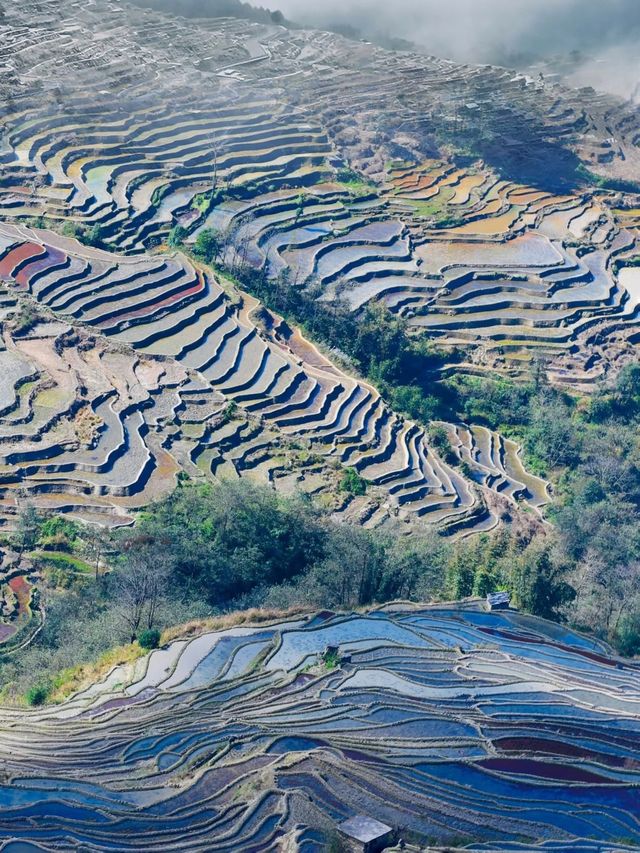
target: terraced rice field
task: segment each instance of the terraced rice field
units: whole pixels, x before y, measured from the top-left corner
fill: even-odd
[[[141,254],[179,223],[195,234],[205,226],[225,231],[228,263],[264,264],[274,277],[286,269],[294,286],[320,287],[322,299],[339,295],[356,309],[375,298],[406,318],[415,332],[436,337],[444,346],[465,345],[475,366],[517,372],[532,356],[544,355],[552,381],[587,389],[632,355],[639,309],[613,265],[637,253],[637,204],[614,193],[571,190],[567,163],[573,155],[604,176],[635,179],[638,173],[637,116],[628,105],[594,93],[586,104],[576,92],[494,67],[476,68],[345,41],[337,36],[224,19],[194,23],[138,8],[45,0],[39,4],[41,27],[26,27],[22,6],[9,1],[3,27],[2,82],[8,107],[0,158],[0,217],[23,220],[38,214],[57,224],[100,225],[104,239],[120,252]],[[515,176],[501,179],[486,161],[463,167],[433,157],[432,131],[453,126],[458,136],[480,119],[494,134],[501,165]],[[371,182],[343,179],[345,165],[361,169]],[[52,87],[49,105],[37,86]]]
[[[21,493],[44,505],[112,523],[128,523],[134,509],[169,490],[181,469],[193,476],[252,476],[285,489],[334,492],[341,466],[353,467],[372,484],[368,497],[333,509],[374,527],[395,517],[430,520],[453,532],[492,528],[506,504],[527,501],[537,512],[546,502],[546,487],[523,470],[515,447],[470,425],[449,426],[457,457],[472,467],[471,481],[433,454],[422,428],[393,413],[367,383],[351,378],[272,317],[270,329],[254,323],[252,300],[235,294],[178,254],[160,251],[171,227],[182,225],[192,241],[206,227],[222,234],[225,264],[263,266],[274,279],[285,272],[289,287],[312,288],[321,300],[340,298],[356,311],[375,299],[406,319],[412,333],[467,351],[466,369],[519,373],[534,356],[543,355],[551,381],[586,390],[634,355],[640,309],[632,272],[639,229],[630,199],[587,189],[577,191],[547,162],[544,188],[526,181],[530,163],[519,170],[522,179],[499,177],[488,161],[462,167],[434,156],[428,126],[447,127],[452,93],[481,110],[497,135],[512,133],[509,110],[535,117],[520,143],[524,151],[544,150],[547,137],[558,138],[594,170],[627,178],[638,161],[634,117],[619,103],[595,96],[589,104],[590,134],[583,133],[584,107],[569,90],[493,68],[463,68],[440,60],[384,51],[333,36],[223,19],[197,23],[130,7],[42,0],[37,28],[19,3],[9,1],[4,19],[0,81],[7,108],[0,150],[0,278],[9,285],[0,311],[33,298],[47,314],[39,341],[7,343],[7,399],[30,427],[11,436],[12,418],[5,423],[1,514],[9,520]],[[67,334],[98,335],[92,383],[69,384],[59,342],[61,321]],[[109,253],[81,246],[59,233],[64,226],[97,227]],[[88,446],[81,450],[74,421],[79,416],[96,424]],[[121,354],[132,381],[114,385],[113,349]],[[609,139],[614,127],[620,148],[600,158],[599,137]],[[23,369],[39,379],[38,395],[20,391]],[[425,117],[425,127],[407,120],[407,107]],[[315,468],[299,461],[311,454]]]
[[[237,247],[226,255],[231,264],[246,260],[257,266],[265,265],[274,276],[287,269],[294,286],[322,287],[322,299],[341,297],[356,310],[370,300],[379,300],[404,318],[416,333],[427,333],[446,346],[464,346],[475,352],[476,363],[517,369],[523,358],[542,354],[550,361],[549,374],[554,381],[586,389],[602,376],[621,354],[616,337],[634,335],[638,324],[637,303],[612,265],[634,257],[637,251],[637,230],[619,227],[609,209],[593,196],[558,196],[495,180],[489,172],[473,175],[436,163],[417,169],[390,170],[390,187],[365,204],[347,195],[328,210],[309,194],[287,215],[287,201],[278,201],[279,213],[273,213],[276,200],[226,207],[222,223],[234,236]]]
[[[321,850],[334,825],[355,814],[370,814],[422,842],[443,845],[455,838],[473,842],[472,849],[630,850],[640,842],[637,746],[640,705],[637,665],[616,660],[606,647],[554,624],[513,612],[488,613],[471,604],[458,608],[398,606],[361,614],[321,614],[271,625],[243,626],[176,641],[132,665],[114,669],[104,680],[55,707],[37,711],[1,711],[0,743],[7,781],[0,792],[0,833],[17,841],[6,849],[187,850],[274,850],[295,842],[301,851]],[[322,657],[327,646],[339,646],[340,665],[327,668]]]
[[[552,382],[587,391],[634,357],[640,336],[639,201],[635,194],[602,190],[574,178],[578,161],[603,179],[636,180],[640,166],[638,110],[605,95],[588,96],[499,68],[467,66],[307,31],[223,18],[194,23],[113,0],[3,0],[0,33],[0,524],[10,528],[24,502],[108,526],[132,524],[138,510],[172,491],[178,480],[248,477],[286,493],[301,490],[320,499],[337,519],[367,526],[436,524],[442,533],[459,536],[489,530],[524,506],[540,525],[549,485],[525,470],[517,444],[479,425],[441,423],[452,445],[449,465],[430,446],[427,429],[392,410],[378,392],[223,277],[167,246],[169,231],[182,225],[191,244],[204,228],[219,232],[224,266],[262,268],[277,285],[312,291],[320,301],[342,299],[354,313],[375,300],[406,320],[410,332],[465,351],[463,370],[517,374],[540,354]],[[465,843],[478,850],[627,851],[640,846],[638,751],[640,699],[637,665],[618,659],[601,643],[515,612],[488,613],[472,602],[456,607],[395,606],[360,614],[325,613],[183,637],[45,710],[0,709],[0,846],[11,853],[44,850],[322,851],[338,823],[358,813],[376,816],[408,837],[407,849]],[[18,620],[0,626],[0,643],[41,620],[30,576],[21,570],[1,585],[2,615],[13,608]],[[460,138],[480,120],[492,144],[472,163],[436,154],[436,131]],[[367,480],[365,496],[347,496],[338,489],[345,468]]]
[[[325,298],[340,296],[356,309],[375,298],[407,318],[411,327],[451,345],[462,343],[480,351],[490,366],[514,352],[542,353],[555,360],[550,369],[555,380],[587,384],[599,378],[608,364],[604,351],[591,363],[584,354],[593,342],[637,326],[637,308],[612,268],[612,260],[634,256],[637,230],[620,226],[601,199],[591,195],[557,195],[498,179],[486,168],[470,173],[435,160],[415,167],[389,168],[387,184],[354,188],[338,181],[337,165],[344,155],[322,127],[287,109],[285,91],[273,102],[249,89],[225,104],[220,95],[200,104],[141,109],[124,116],[120,107],[97,119],[93,108],[16,122],[7,136],[6,166],[8,202],[0,194],[0,215],[22,217],[31,212],[89,227],[96,224],[119,251],[141,253],[178,223],[189,228],[194,236],[204,227],[214,227],[228,236],[227,264],[265,265],[273,277],[287,269],[294,286],[321,287]],[[12,182],[28,183],[27,175],[56,187],[56,195],[37,193],[33,209],[16,206]],[[568,376],[567,357],[583,354],[584,368]]]
[[[182,254],[127,257],[87,248],[50,232],[0,224],[0,273],[23,298],[30,298],[69,326],[44,322],[27,340],[8,340],[5,354],[14,402],[29,424],[21,435],[12,414],[3,426],[7,445],[0,459],[5,471],[1,492],[8,513],[25,490],[43,505],[85,516],[109,513],[114,523],[127,523],[129,512],[170,491],[179,470],[202,476],[253,474],[286,488],[293,465],[273,450],[279,447],[289,457],[294,447],[307,448],[324,480],[324,488],[335,490],[336,471],[342,466],[355,468],[373,487],[373,500],[349,508],[365,522],[378,524],[395,515],[422,518],[457,529],[493,526],[497,517],[482,500],[481,487],[539,508],[547,501],[546,486],[525,474],[521,465],[505,462],[503,444],[478,456],[479,484],[471,484],[430,450],[424,429],[392,412],[372,387],[343,373],[297,333],[291,334],[273,317],[270,329],[258,328],[251,316],[258,303],[248,297],[236,304],[210,273],[195,268]],[[102,335],[79,347],[71,329],[77,323]],[[24,394],[24,377],[33,376],[36,383]]]

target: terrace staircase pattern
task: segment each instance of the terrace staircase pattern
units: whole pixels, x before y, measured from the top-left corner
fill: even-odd
[[[285,488],[326,489],[333,464],[353,467],[372,484],[374,500],[354,501],[344,512],[373,526],[394,516],[427,519],[457,533],[493,527],[499,514],[483,499],[489,490],[511,503],[525,500],[538,512],[546,501],[546,485],[524,472],[514,445],[473,426],[447,425],[455,455],[471,479],[433,454],[422,429],[391,412],[371,387],[352,378],[279,334],[265,332],[232,303],[214,279],[178,255],[150,253],[177,223],[187,228],[192,241],[204,227],[223,234],[225,264],[264,267],[279,286],[308,288],[322,300],[340,298],[356,312],[375,299],[406,320],[411,333],[428,335],[444,347],[463,347],[468,359],[455,369],[521,374],[535,356],[542,356],[551,381],[587,392],[636,354],[640,302],[637,256],[640,221],[628,195],[574,188],[545,162],[548,190],[523,180],[541,164],[528,161],[510,177],[498,176],[490,157],[463,168],[433,157],[432,130],[452,122],[460,133],[481,114],[509,165],[514,107],[526,120],[527,152],[547,151],[550,138],[559,140],[559,160],[574,154],[601,176],[628,180],[638,165],[638,116],[629,105],[598,95],[585,102],[569,89],[497,68],[473,68],[347,41],[337,36],[224,19],[197,23],[123,5],[42,1],[39,27],[28,27],[22,5],[9,0],[2,23],[3,47],[0,85],[7,107],[0,149],[0,216],[3,220],[2,276],[74,328],[80,325],[149,359],[173,360],[187,378],[178,389],[151,394],[148,404],[100,401],[101,444],[74,468],[63,446],[7,447],[4,496],[7,512],[22,490],[77,513],[83,499],[127,520],[131,509],[160,492],[149,486],[163,469],[152,443],[158,442],[170,468],[199,476],[254,476]],[[158,398],[180,396],[193,380],[205,418],[173,428],[148,423]],[[56,227],[98,225],[113,255],[81,247],[71,238],[26,227],[36,216]],[[293,470],[280,460],[297,444],[322,462]],[[222,411],[229,401],[239,404],[237,420]],[[369,180],[356,180],[346,167],[357,167]],[[122,473],[131,453],[130,476]]]
[[[455,537],[490,529],[523,502],[539,524],[548,486],[524,469],[516,444],[480,425],[438,423],[450,439],[449,465],[431,448],[425,428],[395,413],[367,382],[354,378],[252,298],[165,244],[171,229],[180,224],[194,241],[204,228],[219,232],[225,266],[264,269],[275,287],[302,288],[321,301],[342,299],[354,313],[375,300],[405,320],[410,334],[427,335],[444,348],[464,348],[467,361],[454,369],[519,375],[541,354],[551,382],[588,391],[636,356],[640,313],[640,203],[632,189],[640,170],[640,113],[632,104],[499,68],[466,66],[405,51],[391,52],[335,35],[225,18],[194,22],[113,0],[1,0],[0,43],[0,523],[11,526],[25,500],[93,523],[131,525],[138,510],[172,491],[180,478],[245,478],[329,498],[336,518],[370,527],[431,522]],[[640,714],[637,664],[619,660],[605,645],[555,625],[510,611],[488,614],[471,601],[461,606],[416,607],[405,602],[360,614],[319,613],[214,630],[201,626],[46,709],[0,708],[0,833],[6,853],[61,850],[322,851],[337,824],[362,812],[408,830],[423,847],[474,839],[476,850],[632,851],[640,845],[637,745]],[[440,137],[465,141],[475,126],[484,132],[477,161],[463,166],[436,155]],[[344,468],[353,468],[368,482],[366,496],[348,498],[338,490]],[[12,601],[23,608],[31,592],[23,577]],[[78,228],[110,252],[78,243]],[[578,165],[597,176],[580,184]],[[337,646],[337,667],[324,655]],[[616,181],[616,192],[595,184]]]
[[[271,624],[244,625],[179,639],[132,664],[116,667],[98,683],[47,709],[0,710],[0,740],[5,772],[12,781],[0,800],[0,832],[31,849],[208,850],[278,850],[286,842],[307,853],[321,853],[334,826],[355,814],[370,814],[431,847],[473,838],[472,849],[508,850],[629,851],[639,844],[637,746],[640,705],[637,664],[616,659],[607,647],[558,625],[514,612],[486,613],[473,602],[461,607],[398,604],[361,614],[322,613]],[[329,646],[339,646],[340,664],[328,669],[322,655]]]
[[[464,346],[470,353],[469,370],[500,369],[518,376],[534,356],[544,357],[551,381],[587,391],[635,355],[640,287],[637,268],[625,265],[637,255],[638,220],[621,214],[634,209],[631,197],[590,188],[575,193],[575,168],[580,162],[602,178],[634,182],[640,172],[640,118],[638,109],[609,96],[574,91],[548,81],[490,66],[472,67],[405,52],[391,52],[326,33],[312,33],[224,18],[195,23],[124,4],[41,0],[38,28],[16,0],[8,0],[1,28],[0,89],[7,106],[0,152],[0,218],[23,220],[42,215],[55,224],[99,225],[105,240],[118,251],[139,254],[164,239],[172,225],[181,224],[195,235],[202,227],[217,227],[228,238],[227,262],[266,265],[273,277],[287,269],[291,284],[319,289],[321,298],[342,297],[356,310],[374,298],[406,318],[413,332],[432,336],[445,346]],[[482,163],[463,168],[431,159],[436,131],[446,128],[456,137],[480,123],[492,141]],[[356,186],[340,178],[346,166],[358,168],[375,183]],[[496,174],[495,161],[508,176]]]
[[[79,514],[83,500],[88,513],[138,506],[169,490],[180,467],[212,475],[260,470],[278,485],[268,461],[278,443],[282,448],[301,442],[329,465],[352,467],[386,498],[378,522],[391,515],[423,517],[454,532],[498,520],[486,509],[480,489],[492,489],[513,501],[524,500],[537,510],[546,502],[546,485],[523,472],[515,447],[480,431],[476,441],[497,445],[484,447],[466,460],[479,477],[473,485],[430,450],[424,429],[392,412],[372,387],[343,373],[296,333],[287,337],[260,329],[252,322],[251,305],[235,306],[219,283],[208,272],[195,268],[182,254],[126,257],[88,248],[51,232],[0,224],[0,276],[66,323],[100,333],[108,343],[134,349],[136,355],[110,354],[100,347],[89,354],[102,370],[92,377],[82,353],[64,346],[64,335],[51,334],[47,342],[13,342],[6,355],[11,365],[25,353],[47,365],[39,370],[55,387],[58,402],[66,390],[66,405],[50,413],[57,428],[44,421],[34,391],[24,405],[39,413],[25,436],[11,432],[13,423],[6,424],[6,440],[14,439],[1,460],[6,472],[1,491],[11,506],[19,489],[47,498],[50,504]],[[100,427],[84,452],[77,445],[77,412],[80,405],[89,408]],[[189,424],[188,401],[199,395],[201,418]],[[223,408],[232,401],[245,417],[225,419]],[[60,348],[79,383],[69,387]],[[17,360],[13,389],[24,381]]]
[[[2,225],[1,277],[73,327],[85,329],[183,371],[179,386],[152,393],[147,403],[94,399],[94,415],[103,425],[97,445],[74,466],[69,446],[48,442],[6,448],[4,504],[8,514],[22,491],[78,513],[84,500],[117,519],[159,492],[160,450],[171,472],[166,489],[180,468],[193,476],[255,476],[286,489],[300,484],[312,492],[336,483],[332,465],[353,467],[372,484],[373,500],[353,501],[344,514],[374,526],[394,516],[430,520],[455,533],[491,528],[499,516],[484,497],[490,490],[508,502],[526,501],[538,512],[546,501],[546,485],[524,472],[515,447],[474,427],[449,426],[455,457],[471,471],[471,480],[433,454],[422,429],[390,411],[371,386],[345,375],[306,345],[266,331],[230,301],[215,279],[178,255],[150,251],[179,223],[195,238],[202,228],[215,228],[225,237],[224,258],[229,267],[250,263],[290,287],[312,288],[320,300],[341,298],[356,311],[373,299],[405,318],[412,333],[427,334],[444,346],[465,346],[469,372],[498,369],[517,374],[535,353],[545,355],[551,381],[587,390],[635,353],[640,299],[634,259],[639,223],[605,193],[575,193],[561,184],[547,192],[498,176],[487,162],[465,169],[431,158],[430,125],[446,124],[451,103],[480,106],[499,140],[511,119],[499,109],[515,102],[528,120],[533,151],[552,136],[602,174],[628,177],[637,161],[636,116],[616,100],[593,98],[588,116],[569,90],[493,68],[464,68],[434,58],[394,54],[332,36],[222,19],[197,24],[125,5],[41,1],[40,27],[27,27],[24,8],[9,0],[2,23],[3,49],[0,83],[7,108],[0,150],[0,214]],[[36,216],[53,225],[98,226],[113,254],[81,247],[70,237],[26,227]],[[198,395],[199,412],[209,412],[196,423],[149,423],[156,405],[178,417]],[[280,459],[298,445],[321,462],[294,470]],[[353,181],[345,166],[355,166],[375,181]],[[222,410],[231,401],[240,407],[237,420]]]

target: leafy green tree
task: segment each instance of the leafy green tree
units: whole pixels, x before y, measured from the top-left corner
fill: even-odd
[[[357,326],[353,350],[364,371],[370,375],[375,375],[385,382],[398,377],[406,342],[406,321],[396,317],[382,303],[374,302],[368,304]]]
[[[428,438],[432,446],[438,450],[446,452],[450,447],[450,441],[448,433],[445,427],[441,425],[434,425],[429,426],[428,433]]]
[[[476,554],[467,547],[461,546],[456,549],[447,565],[446,574],[446,588],[448,597],[455,600],[461,599],[472,595],[476,570]]]
[[[634,412],[637,410],[639,399],[640,401],[640,365],[639,363],[625,365],[620,372],[616,384],[616,389],[619,406],[624,409],[628,409],[632,408]]]
[[[603,423],[611,418],[614,413],[614,399],[612,394],[604,392],[593,394],[589,402],[588,415],[588,420],[593,423]]]
[[[533,411],[531,423],[525,437],[525,443],[530,454],[544,461],[547,469],[552,469],[559,465],[566,466],[574,463],[578,457],[578,450],[576,433],[571,420],[571,411],[557,399],[545,400],[538,401]]]
[[[575,589],[566,581],[567,565],[554,563],[548,546],[522,553],[515,563],[513,577],[513,585],[516,602],[521,608],[535,615],[549,619],[559,619],[565,607],[576,597]]]
[[[396,410],[406,413],[408,416],[425,424],[429,424],[433,420],[438,419],[443,413],[441,399],[431,394],[426,394],[418,385],[392,385],[387,391],[388,395],[393,406]],[[451,449],[447,440],[447,447],[442,448],[445,455]]]
[[[96,223],[82,236],[83,242],[92,247],[100,248],[104,245],[105,233],[103,226],[98,223]]]
[[[70,220],[66,220],[61,230],[63,236],[80,240],[86,235],[86,230],[81,225]]]
[[[485,567],[479,567],[476,571],[473,583],[473,595],[484,598],[488,594],[495,591],[499,585],[496,576]]]
[[[308,500],[283,498],[273,491],[241,481],[206,486],[186,484],[153,508],[141,522],[135,533],[166,553],[175,583],[188,594],[202,596],[212,604],[219,604],[246,593],[258,586],[282,582],[301,574],[316,560],[322,558],[326,534]]]
[[[475,377],[463,374],[454,376],[442,383],[449,397],[450,408],[460,417],[470,422],[483,424],[496,429],[507,423],[511,425],[525,425],[531,421],[531,405],[534,393],[533,384],[517,384],[505,378],[496,379]]]
[[[366,482],[358,473],[354,468],[349,467],[344,470],[339,486],[340,491],[345,492],[354,496],[361,496],[365,494],[367,485]]]
[[[410,536],[391,536],[384,541],[384,559],[377,587],[376,598],[381,601],[387,601],[395,599],[410,599],[422,601],[430,601],[441,597],[443,592],[446,565],[450,556],[451,546],[447,539],[430,530],[415,532]]]
[[[218,258],[221,252],[221,246],[218,232],[212,229],[204,229],[198,235],[195,241],[193,252],[196,256],[206,263],[210,264],[215,262]]]
[[[30,552],[35,547],[39,533],[39,526],[41,521],[41,517],[38,511],[32,504],[28,503],[24,507],[19,514],[15,531],[12,537],[12,544],[16,549],[21,557],[25,550]]]
[[[640,558],[640,527],[638,523],[638,511],[635,505],[615,496],[609,496],[595,502],[585,500],[584,490],[565,505],[558,508],[554,514],[561,538],[561,547],[568,560],[580,561],[589,550],[596,553],[610,566],[627,564]],[[595,487],[589,486],[587,494],[590,498],[595,495]]]
[[[167,241],[169,246],[172,248],[180,248],[184,243],[189,233],[187,229],[178,224],[170,230]]]
[[[636,611],[621,618],[616,634],[612,639],[622,655],[631,657],[640,655],[640,612]]]
[[[79,526],[74,522],[61,516],[54,515],[40,521],[38,528],[37,545],[46,550],[66,551],[68,552],[72,550],[78,538],[79,532]]]
[[[385,562],[385,552],[384,543],[361,528],[341,524],[333,531],[326,544],[326,552],[323,559],[313,563],[310,569],[300,581],[298,588],[300,595],[299,600],[318,605],[346,609],[365,605],[377,600]]]

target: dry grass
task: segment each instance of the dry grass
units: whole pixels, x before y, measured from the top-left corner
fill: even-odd
[[[193,620],[181,625],[168,628],[162,634],[161,644],[163,645],[178,639],[189,639],[208,632],[224,630],[242,625],[246,626],[261,625],[280,621],[312,612],[313,608],[299,605],[283,610],[254,608],[199,620]]]
[[[102,419],[94,413],[91,407],[87,405],[79,409],[75,415],[74,424],[74,429],[79,440],[84,444],[91,446],[99,435],[99,431],[103,424]]]
[[[224,630],[242,625],[247,627],[267,625],[311,614],[317,611],[317,607],[299,605],[284,609],[254,608],[199,620],[195,620],[165,629],[161,637],[161,646],[166,645],[178,639],[192,639],[206,633]],[[113,668],[120,665],[132,664],[148,653],[136,642],[115,647],[105,652],[95,662],[82,664],[63,670],[52,680],[51,687],[47,702],[56,704],[104,679]],[[347,608],[344,612],[367,612],[378,609],[375,605]],[[413,608],[430,606],[402,600],[385,604],[385,609],[395,604],[409,605]],[[11,702],[18,701],[24,703],[24,696],[14,697],[4,694],[1,700]],[[477,605],[479,600],[471,598],[462,603]]]
[[[133,663],[147,653],[136,643],[116,647],[105,652],[93,663],[79,665],[62,671],[54,678],[51,692],[49,696],[49,702],[59,703],[72,694],[84,690],[103,678],[110,670],[119,665]]]
[[[47,703],[61,703],[70,696],[87,688],[106,677],[113,668],[120,665],[132,664],[148,652],[135,643],[115,647],[105,652],[94,662],[82,664],[61,671],[52,680]],[[311,607],[297,606],[284,610],[254,608],[201,620],[193,620],[183,624],[166,629],[162,634],[161,645],[165,645],[177,639],[190,639],[208,632],[223,630],[241,625],[250,626],[258,626],[285,620],[313,612]],[[3,696],[4,701],[11,701],[11,697]],[[24,702],[24,697],[20,697],[20,701]]]

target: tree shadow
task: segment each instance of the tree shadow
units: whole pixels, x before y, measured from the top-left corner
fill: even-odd
[[[586,171],[580,159],[570,146],[569,141],[553,138],[554,128],[503,105],[488,105],[479,115],[462,117],[454,128],[436,129],[436,134],[457,149],[467,152],[481,159],[504,179],[552,192],[567,191],[588,183]]]

